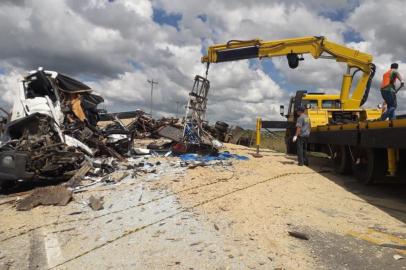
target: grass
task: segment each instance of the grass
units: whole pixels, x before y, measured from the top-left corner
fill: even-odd
[[[269,132],[264,131],[262,132],[261,133],[261,139],[260,148],[262,148],[274,150],[280,152],[286,152],[285,139],[284,140],[285,132],[286,131],[275,131],[270,134]],[[256,137],[255,131],[250,130],[246,130],[243,136],[246,137],[251,138],[251,147],[255,148],[256,146],[255,135]]]

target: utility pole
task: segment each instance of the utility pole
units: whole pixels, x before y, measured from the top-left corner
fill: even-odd
[[[179,112],[179,105],[182,103],[180,101],[176,101],[176,118],[178,118]]]
[[[151,86],[151,93],[150,108],[150,114],[152,118],[153,106],[153,92],[154,84],[158,84],[158,82],[153,80],[153,79],[151,80],[147,80],[149,84],[150,82]]]

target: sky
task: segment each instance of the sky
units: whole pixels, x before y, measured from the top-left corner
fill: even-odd
[[[66,74],[83,81],[104,97],[106,101],[103,107],[110,111],[122,111],[140,109],[150,112],[150,86],[146,80],[153,79],[158,82],[154,90],[154,116],[175,116],[178,102],[185,105],[196,75],[204,75],[205,67],[199,60],[208,46],[233,39],[246,40],[255,38],[270,40],[306,36],[324,36],[331,40],[373,55],[377,71],[367,106],[374,107],[381,101],[379,85],[382,75],[394,61],[400,64],[400,73],[406,75],[406,25],[402,23],[406,13],[401,0],[380,1],[376,0],[245,0],[91,0],[87,1],[71,0],[0,0],[0,106],[11,108],[20,81],[27,71],[41,67]],[[208,78],[211,82],[207,116],[210,121],[220,120],[248,127],[254,126],[256,117],[272,120],[283,120],[279,115],[279,105],[288,105],[289,98],[299,89],[320,92],[337,93],[341,83],[341,77],[345,70],[345,65],[324,59],[314,60],[308,54],[296,70],[289,69],[285,57],[260,60],[248,60],[210,65]],[[400,93],[398,97],[400,106],[399,111],[406,112],[406,106],[401,105],[406,98],[406,93]]]

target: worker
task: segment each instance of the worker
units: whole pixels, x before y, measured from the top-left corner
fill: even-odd
[[[397,105],[396,98],[396,94],[398,90],[404,86],[404,82],[402,77],[398,71],[398,63],[393,63],[388,71],[384,73],[381,85],[381,94],[387,105],[387,110],[381,115],[381,120],[386,120],[388,117],[390,121],[391,120],[395,119],[395,112]],[[399,89],[395,89],[395,84],[396,80],[400,80],[400,85]]]
[[[387,105],[386,101],[384,101],[381,106],[381,115],[383,115],[387,110]]]
[[[308,117],[305,113],[305,109],[303,106],[299,107],[297,111],[298,117],[296,124],[296,132],[294,137],[293,138],[293,142],[297,143],[298,166],[304,166],[302,165],[308,166],[309,164],[308,160],[307,151],[308,140],[310,133],[310,121]]]

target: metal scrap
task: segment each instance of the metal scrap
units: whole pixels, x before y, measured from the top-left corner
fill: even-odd
[[[88,161],[85,161],[81,168],[78,170],[76,172],[72,178],[64,185],[71,187],[75,187],[79,185],[85,175],[93,168],[92,164]]]
[[[11,116],[11,114],[6,110],[5,109],[0,107],[0,112],[4,113],[2,114],[4,115],[0,115],[0,137],[1,137],[5,130],[5,128]]]
[[[110,174],[103,177],[102,180],[103,181],[107,183],[116,183],[121,181],[125,178],[130,175],[130,173],[125,171],[117,171],[119,172],[114,172]]]
[[[50,186],[48,187],[43,187],[35,189],[32,193],[17,203],[16,208],[19,211],[24,211],[29,210],[37,206],[42,205],[51,205],[64,206],[68,204],[72,198],[72,191],[67,189],[66,187],[60,186]]]
[[[89,201],[89,203],[88,203],[92,210],[97,211],[104,209],[104,198],[102,197],[98,197],[90,196]]]
[[[289,235],[296,238],[303,240],[309,240],[308,236],[305,234],[300,232],[294,231],[288,231],[288,235]]]

